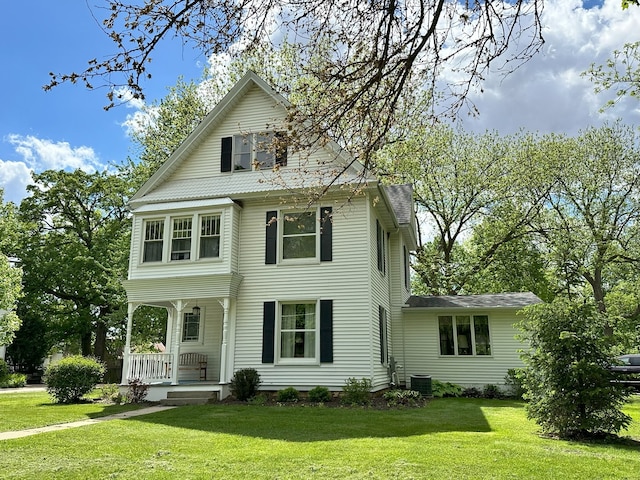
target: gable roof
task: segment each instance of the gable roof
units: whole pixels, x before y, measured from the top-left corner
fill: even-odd
[[[266,170],[260,174],[246,176],[239,178],[233,175],[225,176],[224,182],[214,178],[206,178],[183,180],[167,184],[166,182],[186,158],[203,142],[207,139],[211,132],[252,88],[256,87],[273,99],[274,103],[286,109],[290,106],[289,102],[256,74],[249,70],[179,146],[164,163],[130,199],[130,203],[134,209],[141,204],[175,200],[201,198],[205,192],[212,192],[211,185],[215,184],[216,195],[226,196],[230,193],[246,193],[265,192],[273,189],[265,179],[272,171]],[[346,151],[333,141],[328,141],[322,145],[333,153],[334,158],[349,165],[351,159]],[[350,182],[362,175],[362,171],[357,164],[337,184]],[[292,179],[300,179],[300,173],[288,173],[285,167],[277,174],[285,180],[289,174]],[[224,183],[224,192],[218,192],[219,188]],[[304,184],[299,188],[305,188]]]
[[[493,294],[449,296],[411,296],[406,303],[405,308],[434,308],[443,309],[498,308],[521,308],[542,302],[542,300],[534,294],[530,292],[519,292],[517,293],[507,293]]]

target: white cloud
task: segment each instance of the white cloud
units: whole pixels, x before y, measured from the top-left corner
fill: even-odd
[[[22,199],[26,196],[26,186],[31,182],[31,170],[23,162],[7,161],[0,160],[0,186],[4,191],[3,201],[10,201],[19,204]]]
[[[573,134],[589,126],[598,126],[604,121],[619,117],[629,124],[640,123],[638,102],[630,99],[620,102],[616,108],[603,113],[599,111],[610,97],[604,94],[596,95],[589,80],[580,75],[593,64],[604,64],[614,49],[619,49],[627,42],[637,41],[640,28],[640,16],[633,10],[622,11],[619,0],[606,0],[601,7],[585,9],[580,1],[547,0],[543,14],[545,46],[543,51],[506,78],[496,74],[489,75],[483,84],[484,94],[475,93],[470,96],[480,111],[479,117],[462,118],[464,127],[477,131],[496,129],[502,133],[512,133],[520,129],[536,132],[562,132]]]
[[[80,169],[88,173],[92,173],[105,168],[92,148],[85,146],[73,147],[67,142],[55,142],[51,140],[38,138],[34,136],[24,136],[16,134],[10,134],[4,140],[13,145],[15,151],[21,160],[0,160],[0,188],[4,189],[4,200],[19,203],[26,195],[26,186],[31,183],[31,173],[50,169],[57,170],[73,170]]]
[[[61,170],[68,169],[79,169],[91,173],[103,168],[96,154],[92,148],[85,146],[73,147],[67,142],[56,142],[46,139],[40,139],[34,136],[24,136],[16,134],[10,134],[7,138],[8,142],[14,145],[16,153],[22,156],[24,163],[30,168],[37,171],[49,169]]]

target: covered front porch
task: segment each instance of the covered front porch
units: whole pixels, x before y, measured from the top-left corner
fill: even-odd
[[[154,401],[165,399],[170,392],[185,391],[213,391],[220,400],[228,395],[228,386],[233,374],[232,358],[233,330],[232,325],[235,312],[235,298],[228,289],[225,296],[206,296],[202,276],[197,285],[185,279],[174,283],[174,295],[182,293],[184,297],[171,300],[159,298],[167,293],[163,288],[149,288],[151,283],[159,284],[158,280],[129,281],[125,283],[129,300],[126,339],[123,358],[122,388],[126,387],[132,381],[138,381],[150,386],[147,400]],[[134,327],[134,312],[143,305],[165,309],[167,313],[165,340],[157,353],[136,352],[136,346],[132,345],[132,331]],[[208,288],[208,292],[218,293],[215,288]],[[188,296],[184,290],[190,290]]]

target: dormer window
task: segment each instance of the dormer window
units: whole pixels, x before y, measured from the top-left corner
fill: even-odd
[[[286,166],[287,156],[287,148],[284,136],[276,132],[260,132],[235,135],[231,137],[222,138],[221,153],[221,172],[238,171],[253,171],[263,169],[271,169],[275,165],[282,166]]]

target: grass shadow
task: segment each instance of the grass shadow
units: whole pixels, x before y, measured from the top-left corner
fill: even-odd
[[[478,402],[458,402],[455,411],[447,400],[436,400],[421,408],[412,408],[381,410],[355,407],[279,406],[225,405],[186,406],[158,413],[133,418],[126,421],[146,422],[178,428],[293,442],[309,442],[361,438],[384,438],[403,437],[457,431],[485,433],[491,430]]]

